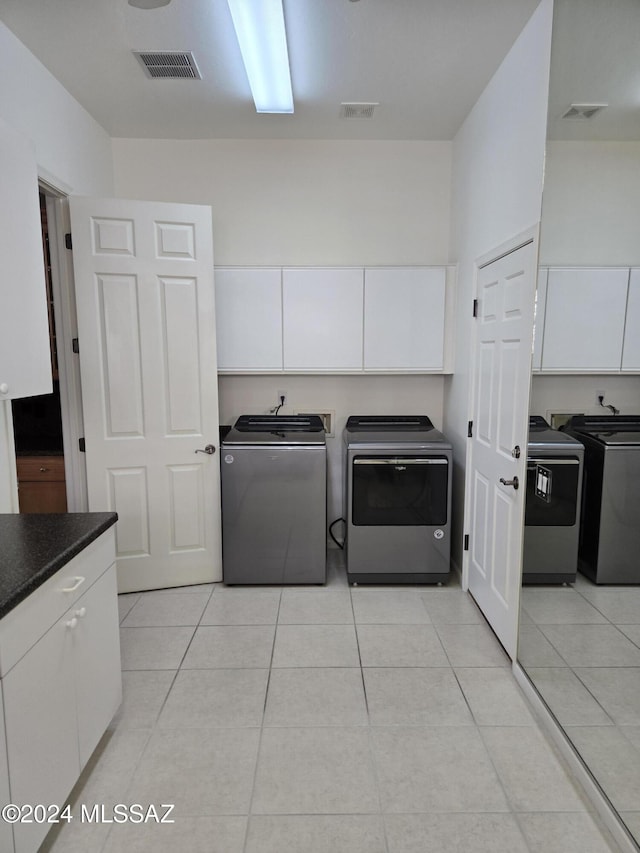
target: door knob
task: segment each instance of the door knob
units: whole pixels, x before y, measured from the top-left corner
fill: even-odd
[[[214,445],[210,444],[207,444],[204,449],[197,449],[196,448],[195,453],[205,453],[209,455],[213,455],[215,453],[215,449]]]
[[[513,486],[514,490],[518,490],[519,486],[519,480],[517,476],[514,476],[512,480],[507,480],[503,478],[500,478],[500,483],[506,486]]]

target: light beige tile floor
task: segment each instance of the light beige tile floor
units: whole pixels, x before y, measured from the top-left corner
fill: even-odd
[[[222,585],[121,596],[124,702],[72,795],[73,813],[79,817],[82,805],[112,804],[175,804],[171,824],[89,824],[76,820],[49,835],[41,853],[383,853],[607,853],[618,850],[590,812],[588,804],[537,725],[511,673],[508,660],[471,599],[453,582],[446,587],[347,587],[341,552],[331,551],[327,588],[226,588]],[[640,729],[628,727],[628,744],[640,737]],[[587,743],[591,730],[579,733]]]
[[[571,586],[525,586],[522,591],[522,615],[519,649],[519,659],[543,700],[563,727],[566,735],[636,839],[640,842],[640,739],[634,739],[633,733],[640,723],[640,589],[636,586],[598,586],[579,573]]]

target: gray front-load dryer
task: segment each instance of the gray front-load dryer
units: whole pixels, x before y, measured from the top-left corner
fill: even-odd
[[[326,582],[326,439],[320,416],[262,416],[243,415],[238,420],[221,443],[223,581],[228,584],[321,584]]]
[[[581,441],[585,448],[585,473],[579,555],[579,570],[597,584],[640,584],[640,415],[583,415],[572,417],[565,427],[566,431]]]
[[[426,416],[374,416],[349,416],[344,433],[346,534],[345,547],[348,581],[364,583],[437,583],[448,580],[450,569],[450,534],[452,455],[451,445]]]
[[[529,424],[523,565],[523,583],[574,583],[577,572],[584,448],[580,442],[566,433],[555,430],[541,416],[531,416]]]

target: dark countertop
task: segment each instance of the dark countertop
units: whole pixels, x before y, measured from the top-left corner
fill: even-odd
[[[0,618],[5,615],[50,577],[117,521],[117,514],[113,512],[88,513],[32,514],[0,514]]]

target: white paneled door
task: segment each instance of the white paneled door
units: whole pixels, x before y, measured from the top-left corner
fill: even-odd
[[[471,449],[471,471],[467,481],[469,488],[469,589],[508,653],[515,660],[521,571],[528,429],[528,406],[530,386],[534,299],[536,274],[536,244],[532,241],[483,267],[478,271],[478,311],[473,363],[474,398]]]
[[[221,544],[219,470],[219,440],[211,214],[210,207],[110,199],[74,198],[70,200],[85,436],[89,510],[118,512],[117,536],[118,588],[120,592],[209,582],[221,579]],[[213,454],[198,452],[209,446],[216,450]]]

